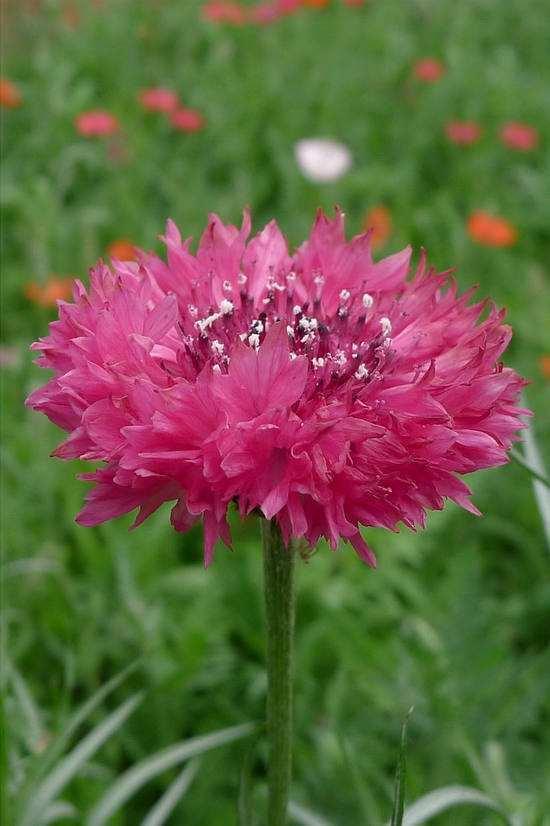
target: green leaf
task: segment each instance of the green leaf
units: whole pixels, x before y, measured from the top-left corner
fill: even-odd
[[[26,738],[27,745],[32,752],[37,751],[40,743],[44,735],[44,730],[39,709],[34,700],[22,676],[4,652],[4,665],[8,678],[11,683],[15,696],[25,722]]]
[[[496,803],[486,795],[473,788],[456,785],[444,787],[433,791],[420,798],[406,810],[403,821],[403,826],[419,826],[442,812],[459,805],[474,805],[491,810],[500,815],[506,823],[511,824],[510,820]]]
[[[78,810],[73,805],[66,801],[56,801],[49,806],[44,815],[41,822],[46,826],[46,824],[55,824],[59,822],[59,820],[67,818],[76,818],[78,815]]]
[[[402,725],[399,757],[397,766],[395,779],[394,802],[392,816],[390,826],[402,826],[403,822],[406,770],[406,743],[408,722],[413,709],[411,708],[407,714]]]
[[[288,809],[288,813],[291,819],[302,826],[332,826],[329,822],[320,816],[314,813],[302,806],[290,801]]]
[[[90,813],[86,822],[88,826],[104,826],[113,815],[134,793],[152,778],[190,758],[197,756],[209,750],[249,735],[256,728],[251,722],[237,726],[220,730],[216,732],[177,743],[156,753],[135,765],[120,776],[111,786]]]
[[[48,806],[87,761],[101,746],[126,720],[132,713],[143,698],[143,692],[138,692],[121,705],[79,742],[71,752],[57,764],[55,768],[46,777],[35,792],[24,812],[21,821],[21,826],[35,826],[44,822],[44,816]]]
[[[97,690],[69,719],[61,733],[51,741],[45,750],[37,756],[28,777],[20,794],[20,807],[25,808],[27,798],[34,797],[37,783],[55,764],[66,750],[72,738],[79,728],[92,714],[105,698],[115,690],[139,665],[138,660],[112,678]]]
[[[183,770],[169,786],[161,797],[149,812],[142,822],[141,826],[162,826],[166,821],[178,803],[185,794],[195,777],[199,767],[200,761],[197,759],[188,763]]]

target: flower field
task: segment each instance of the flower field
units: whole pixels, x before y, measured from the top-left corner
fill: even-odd
[[[375,261],[412,245],[414,269],[424,248],[437,272],[453,269],[460,292],[477,283],[476,301],[491,297],[515,332],[502,361],[528,380],[522,400],[533,412],[527,445],[517,444],[510,464],[467,477],[480,518],[453,503],[429,516],[426,530],[338,532],[327,509],[325,534],[343,535],[376,570],[366,567],[348,543],[333,551],[325,541],[298,560],[294,703],[294,760],[290,821],[313,826],[384,826],[391,818],[402,721],[411,707],[406,748],[406,806],[439,787],[469,787],[485,798],[434,810],[434,826],[550,826],[550,504],[544,479],[550,467],[550,70],[548,17],[543,0],[466,0],[272,0],[241,2],[180,0],[27,0],[3,5],[2,124],[2,501],[2,815],[7,825],[38,826],[43,823],[244,826],[264,824],[267,748],[261,729],[267,695],[260,539],[257,520],[228,513],[235,550],[229,551],[211,530],[204,543],[200,523],[183,534],[171,530],[166,503],[134,532],[130,513],[96,526],[93,503],[77,525],[87,486],[75,476],[94,469],[94,447],[60,449],[58,456],[90,456],[92,461],[48,459],[62,439],[58,427],[24,405],[31,392],[37,408],[47,407],[38,389],[46,379],[28,345],[46,334],[58,301],[72,301],[73,278],[89,284],[88,269],[99,259],[113,261],[126,290],[156,301],[135,275],[143,250],[165,258],[164,233],[174,256],[174,220],[194,252],[211,212],[240,228],[244,207],[251,209],[253,237],[274,217],[293,252],[309,234],[318,207],[333,217],[335,204],[345,213],[348,238],[369,229]],[[280,399],[305,377],[301,344],[317,330],[301,307],[284,322],[297,350],[277,375]],[[263,330],[272,310],[240,337],[261,360],[280,339]],[[353,352],[315,350],[312,366],[325,374]],[[225,295],[218,314],[190,323],[202,333],[235,308]],[[224,344],[213,333],[208,340],[218,372],[224,371]],[[396,511],[413,526],[422,522],[405,494]],[[334,304],[345,317],[357,296],[342,288]],[[303,249],[293,261],[310,270],[312,306],[317,272]],[[200,425],[186,409],[172,434]],[[380,351],[393,330],[385,311],[380,320]],[[67,357],[75,339],[69,325],[56,361]],[[373,369],[365,360],[354,373],[357,381],[370,379]],[[505,447],[512,428],[494,407]],[[438,333],[447,348],[460,337],[452,327]],[[492,347],[491,305],[481,350]],[[108,492],[101,513],[122,513]],[[314,543],[319,518],[310,515],[306,537]],[[403,402],[403,421],[392,423],[396,436],[404,431],[409,402]],[[435,287],[418,319],[434,313]],[[84,307],[78,319],[84,342],[89,320]],[[125,346],[113,337],[106,363]],[[226,381],[224,393],[239,405],[238,392]],[[210,495],[193,481],[190,498]],[[364,292],[361,313],[372,307],[372,296]],[[419,477],[419,500],[431,498]],[[140,332],[127,322],[128,340]],[[142,476],[159,469],[143,463]],[[501,450],[486,465],[502,463]],[[228,482],[224,502],[235,495]]]

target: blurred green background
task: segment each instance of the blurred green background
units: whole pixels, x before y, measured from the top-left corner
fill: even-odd
[[[550,29],[547,0],[373,0],[356,9],[334,0],[321,9],[308,8],[268,26],[233,27],[206,21],[196,0],[105,0],[98,2],[3,3],[3,74],[18,85],[22,105],[2,110],[3,318],[3,692],[6,823],[17,821],[42,755],[80,705],[112,677],[139,657],[139,667],[92,712],[67,750],[140,687],[147,691],[140,705],[64,788],[60,796],[78,811],[65,821],[79,824],[116,777],[133,764],[178,740],[263,717],[266,687],[258,526],[235,524],[235,554],[219,548],[214,566],[204,572],[199,528],[184,536],[171,532],[165,509],[129,535],[127,518],[90,530],[73,524],[85,487],[74,479],[79,467],[47,458],[61,436],[44,418],[24,409],[24,397],[45,377],[32,363],[27,344],[44,333],[56,310],[29,301],[27,284],[70,275],[84,278],[88,267],[119,237],[160,252],[157,236],[170,215],[187,235],[199,236],[210,210],[236,224],[244,205],[251,205],[256,229],[275,216],[294,245],[306,235],[316,206],[343,205],[352,234],[360,230],[366,211],[381,203],[392,213],[393,231],[383,251],[425,246],[438,269],[456,266],[461,287],[479,282],[481,293],[508,307],[515,334],[506,361],[532,380],[525,397],[536,414],[532,430],[549,466],[549,383],[541,357],[550,353]],[[321,814],[333,826],[383,824],[389,818],[401,720],[411,704],[407,800],[443,785],[463,783],[489,792],[523,826],[550,824],[550,560],[529,473],[514,463],[471,479],[484,518],[477,519],[453,506],[433,516],[424,534],[369,532],[380,568],[367,571],[348,547],[335,555],[325,548],[299,569],[294,800]],[[250,744],[243,740],[205,755],[195,780],[167,822],[214,826],[236,823],[241,769]],[[335,183],[317,185],[302,177],[293,154],[297,139],[322,136],[344,141],[354,154],[353,170]],[[206,117],[205,128],[191,135],[176,130],[163,115],[145,112],[136,99],[140,88],[168,86]],[[518,229],[518,243],[503,249],[476,245],[467,234],[468,215],[478,208],[505,217]],[[109,822],[126,826],[140,823],[178,771],[172,768],[146,783]],[[89,109],[106,109],[120,119],[121,131],[112,139],[79,137],[73,118]],[[515,152],[499,142],[499,128],[512,119],[537,127],[540,145],[530,153]],[[484,132],[475,146],[456,146],[444,136],[445,123],[454,120],[477,120]],[[498,816],[465,806],[434,818],[435,825],[498,824]],[[415,62],[427,56],[441,59],[447,71],[438,82],[425,84],[412,76]],[[265,780],[265,755],[261,741],[248,757],[250,781],[258,789]]]

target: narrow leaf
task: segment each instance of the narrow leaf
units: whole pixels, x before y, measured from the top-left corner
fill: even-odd
[[[457,785],[444,787],[431,792],[420,798],[407,809],[403,821],[403,826],[419,826],[444,811],[456,806],[469,804],[489,809],[501,816],[506,823],[511,824],[511,822],[498,805],[490,798],[476,789]]]
[[[66,801],[56,801],[49,806],[44,815],[41,822],[46,826],[46,824],[57,824],[61,819],[78,817],[78,810],[73,805]]]
[[[72,714],[64,728],[58,736],[50,742],[46,749],[40,754],[33,764],[32,768],[20,794],[20,804],[24,809],[28,797],[34,797],[37,783],[52,767],[59,759],[65,751],[74,735],[80,727],[93,713],[107,696],[113,692],[139,665],[139,661],[136,661],[108,681],[102,686]]]
[[[302,826],[332,826],[329,822],[317,814],[302,806],[291,801],[288,808],[288,813],[291,819]]]
[[[11,683],[17,701],[24,719],[25,725],[27,745],[31,751],[36,752],[40,743],[43,739],[44,733],[40,712],[29,690],[25,681],[15,666],[8,657],[4,653],[4,666],[8,677]]]
[[[533,478],[532,482],[534,490],[535,498],[540,514],[547,543],[550,549],[550,489],[538,478]],[[527,463],[534,469],[538,477],[546,477],[542,456],[538,447],[532,428],[529,427],[524,430],[524,452]]]
[[[92,730],[87,736],[83,738],[69,754],[59,762],[40,784],[24,813],[21,822],[21,826],[35,826],[43,823],[44,814],[48,806],[87,761],[103,744],[128,718],[143,698],[143,691],[132,696]]]
[[[197,756],[209,750],[249,735],[254,729],[254,724],[248,723],[190,739],[173,745],[148,757],[125,772],[115,781],[89,814],[86,826],[103,826],[124,803],[140,788],[152,778],[192,757]]]
[[[399,757],[396,770],[394,796],[394,802],[392,816],[390,826],[402,826],[403,822],[404,805],[406,770],[406,743],[408,722],[413,709],[411,707],[402,725]]]
[[[165,792],[149,812],[142,822],[141,826],[162,826],[166,821],[193,781],[197,773],[200,761],[198,759],[189,762],[183,770],[169,786]]]

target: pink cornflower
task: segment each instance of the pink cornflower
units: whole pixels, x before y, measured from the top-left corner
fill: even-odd
[[[475,121],[453,121],[446,124],[445,129],[445,133],[448,139],[456,144],[465,146],[470,145],[476,142],[480,139],[482,132],[481,127]]]
[[[156,112],[170,113],[177,109],[179,105],[179,96],[172,90],[160,87],[142,89],[138,97],[139,101],[145,110]]]
[[[427,267],[424,255],[410,278],[410,247],[374,263],[368,232],[345,242],[343,214],[338,211],[332,220],[319,211],[310,236],[292,256],[274,220],[250,241],[250,218],[246,213],[240,230],[212,215],[195,254],[171,221],[166,230],[167,262],[142,251],[137,262],[98,263],[92,270],[89,290],[76,281],[73,302],[59,304],[59,319],[51,324],[49,335],[32,346],[40,353],[38,364],[55,372],[48,384],[32,393],[26,404],[41,411],[70,435],[54,455],[104,462],[104,466],[80,477],[94,483],[77,523],[90,527],[138,508],[137,526],[164,502],[174,501],[171,522],[181,532],[203,519],[205,564],[211,562],[215,541],[232,542],[225,516],[232,502],[243,516],[257,510],[280,526],[285,542],[302,536],[313,546],[323,535],[334,549],[341,538],[351,543],[364,561],[373,566],[376,559],[360,533],[360,525],[396,529],[400,521],[413,530],[425,526],[426,510],[443,508],[446,498],[477,514],[461,475],[507,462],[507,451],[523,425],[518,397],[525,381],[499,360],[512,335],[502,311],[484,301],[470,306],[471,291],[459,296],[454,279]]]
[[[413,68],[414,76],[419,80],[429,83],[437,82],[445,73],[445,68],[440,60],[433,58],[425,58],[416,62]]]
[[[538,131],[534,127],[518,122],[509,122],[504,125],[500,132],[500,138],[502,143],[509,148],[519,151],[528,152],[538,147],[539,137]]]
[[[204,128],[205,122],[204,116],[198,110],[185,107],[181,107],[170,114],[170,121],[173,127],[180,131],[189,132],[196,132]]]
[[[118,120],[115,116],[108,112],[100,110],[93,110],[82,113],[75,118],[75,129],[82,135],[86,137],[98,137],[109,136],[117,132],[120,127]]]

